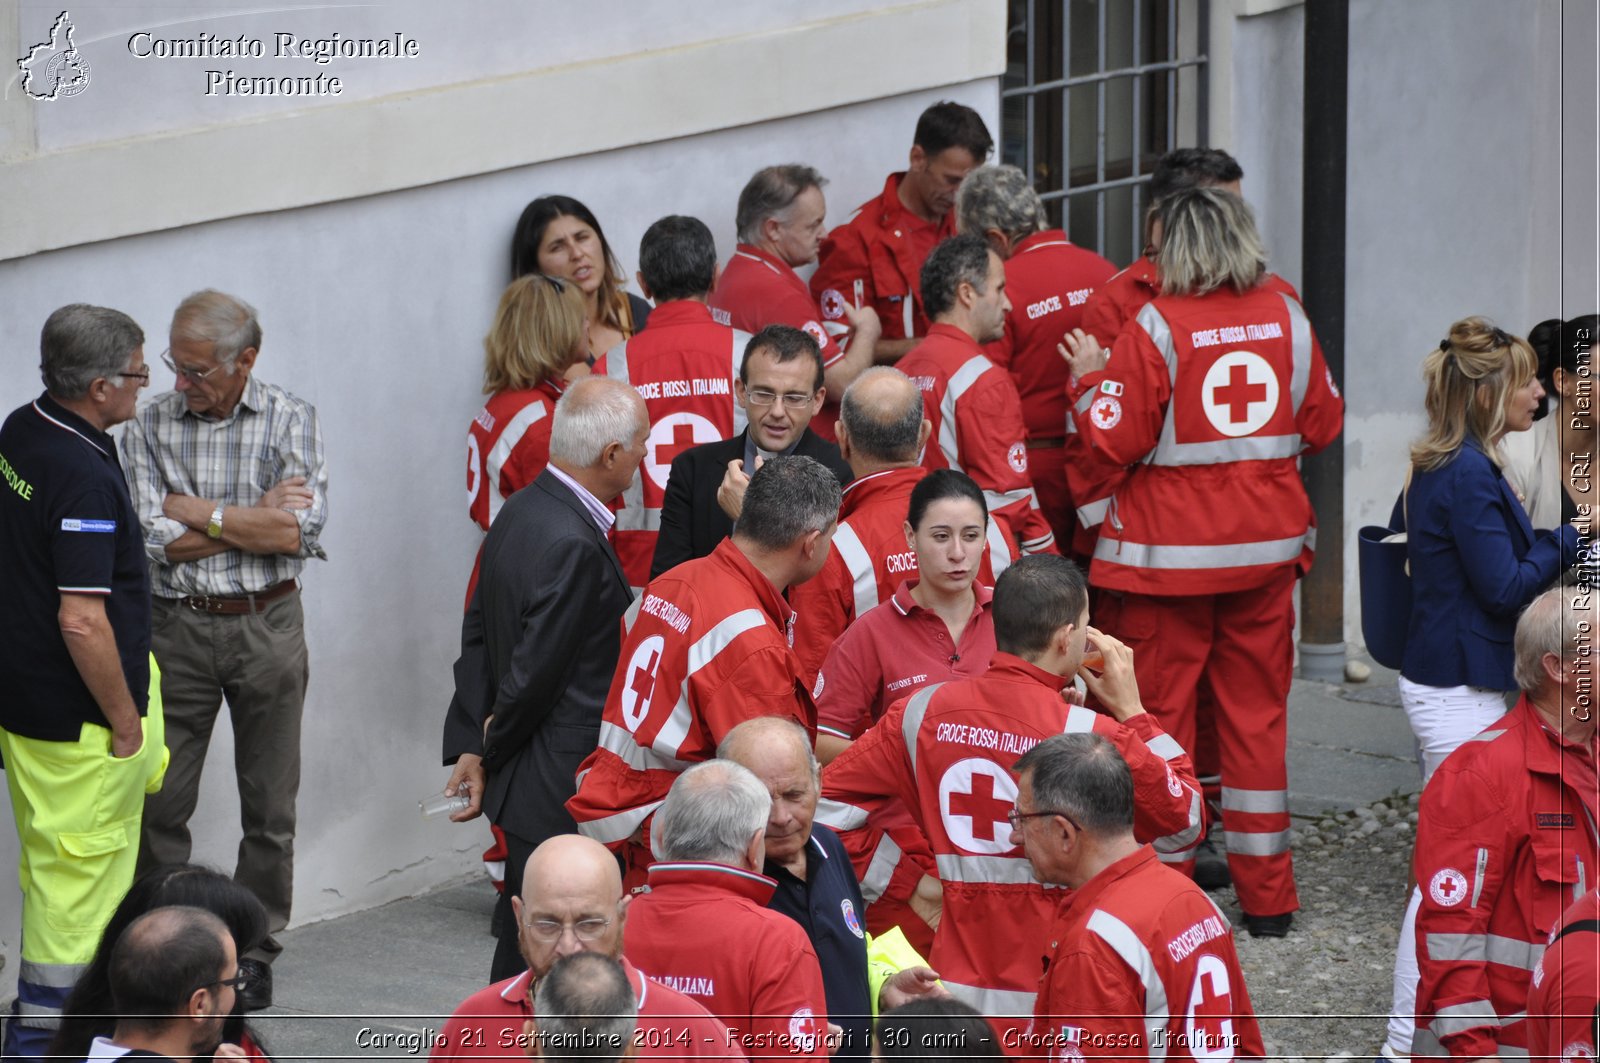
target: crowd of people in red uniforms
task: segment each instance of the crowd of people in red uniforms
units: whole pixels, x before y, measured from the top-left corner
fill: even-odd
[[[1286,706],[1293,659],[1293,584],[1310,567],[1316,525],[1296,464],[1340,433],[1344,403],[1295,289],[1271,273],[1232,158],[1209,148],[1171,152],[1152,175],[1145,254],[1121,271],[1052,225],[1024,173],[986,163],[993,140],[971,109],[941,102],[921,116],[906,171],[829,233],[821,173],[800,164],[764,168],[737,200],[738,247],[720,264],[704,223],[672,215],[650,227],[639,250],[639,284],[655,306],[635,306],[594,215],[564,196],[517,229],[519,271],[500,312],[565,323],[491,334],[486,406],[472,427],[468,477],[473,517],[485,530],[505,499],[560,464],[550,438],[586,415],[574,382],[589,373],[634,388],[648,412],[646,454],[602,525],[635,595],[591,731],[564,734],[573,777],[555,834],[514,839],[504,881],[516,892],[541,842],[577,834],[612,850],[622,891],[712,883],[731,923],[750,920],[772,894],[771,867],[667,858],[656,824],[691,767],[710,761],[741,722],[770,715],[802,727],[815,750],[813,784],[771,784],[771,811],[811,802],[805,829],[839,834],[854,889],[834,914],[869,949],[894,941],[893,970],[936,969],[935,1009],[977,1008],[1005,1053],[1069,1060],[1151,1055],[1217,1059],[1264,1054],[1232,939],[1234,917],[1254,937],[1284,937],[1299,906],[1289,845]],[[643,1000],[657,975],[734,1027],[702,980],[668,978],[676,954],[703,948],[691,933],[669,940],[640,921],[638,952],[624,931],[600,934]],[[446,742],[451,787],[479,814],[485,772],[479,755]],[[528,997],[539,970],[489,987],[479,1005]],[[819,1007],[790,1017],[791,1048],[828,1027]],[[1230,918],[1196,886],[1232,882],[1242,908]],[[1565,958],[1531,979],[1536,986],[1581,984]],[[516,662],[485,664],[491,689]],[[527,369],[499,370],[509,344]],[[501,929],[529,955],[522,926]],[[537,653],[537,615],[522,634]]]

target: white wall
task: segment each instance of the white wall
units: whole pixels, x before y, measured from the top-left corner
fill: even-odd
[[[124,309],[143,325],[150,361],[163,349],[170,311],[186,293],[207,285],[236,293],[257,306],[265,329],[259,374],[314,402],[321,414],[331,475],[328,563],[310,565],[304,581],[312,676],[306,709],[295,915],[303,923],[382,903],[470,870],[488,835],[481,822],[465,827],[420,820],[414,801],[442,787],[439,746],[465,581],[479,536],[464,514],[464,430],[480,404],[481,338],[506,276],[510,228],[527,200],[549,191],[576,194],[594,208],[631,277],[640,235],[654,218],[673,211],[701,216],[712,227],[724,256],[732,250],[734,199],[751,172],[773,162],[807,161],[827,173],[831,221],[878,191],[885,173],[903,165],[917,114],[937,98],[971,103],[995,127],[1005,14],[994,0],[944,0],[842,19],[851,32],[867,33],[862,18],[925,26],[930,12],[952,14],[973,32],[960,43],[982,62],[925,68],[914,33],[900,53],[876,55],[876,80],[891,72],[907,90],[807,114],[808,83],[795,78],[785,92],[793,117],[754,114],[746,124],[657,143],[626,114],[588,113],[628,147],[317,205],[230,218],[0,260],[0,411],[8,411],[37,393],[37,331],[52,308],[81,300]],[[214,738],[195,825],[197,859],[231,869],[238,828],[230,734],[224,724]],[[493,20],[467,18],[464,3],[426,24],[474,63],[460,74],[477,77],[480,45],[499,63],[517,50],[496,38]],[[685,40],[732,22],[760,28],[801,6],[701,3],[687,25]],[[664,92],[706,89],[763,100],[724,71],[696,70],[691,48]],[[198,119],[183,88],[151,84],[144,104],[184,124]],[[0,881],[0,946],[14,962],[19,920],[15,888]],[[561,12],[540,55],[553,57],[576,36],[578,9],[544,4],[540,13]],[[124,93],[97,64],[87,93],[35,109],[93,104],[96,89],[109,107]],[[95,10],[113,10],[129,26],[132,11],[171,12],[172,4],[74,6],[81,32]],[[817,68],[833,95],[849,95],[850,69]],[[318,166],[360,168],[363,146],[353,143]],[[672,21],[654,5],[625,5],[629,17],[655,25]],[[15,839],[0,829],[0,868],[15,866]],[[44,139],[73,136],[49,117],[38,124]],[[136,78],[145,67],[105,61],[121,77]],[[131,174],[157,196],[160,172]],[[0,228],[6,225],[17,200],[0,195]],[[35,25],[46,7],[28,0],[22,14]],[[739,78],[766,78],[769,64],[740,71]],[[19,206],[28,213],[59,206],[34,199]],[[292,181],[284,159],[260,160]],[[508,137],[538,113],[505,122]],[[106,118],[92,135],[109,136],[119,125]],[[509,14],[513,5],[482,4],[481,11]],[[824,12],[868,7],[836,0]],[[597,26],[591,5],[584,7],[581,26]],[[154,384],[169,388],[171,376],[158,366]],[[81,151],[110,152],[117,147],[97,141]],[[632,30],[622,38],[639,48],[646,37]],[[593,100],[604,102],[610,87],[597,83]]]
[[[1345,583],[1347,641],[1360,643],[1355,533],[1364,524],[1385,522],[1404,478],[1407,446],[1423,427],[1420,363],[1457,318],[1483,313],[1519,335],[1546,317],[1592,312],[1596,307],[1595,6],[1578,0],[1543,0],[1514,4],[1488,0],[1352,0],[1350,16],[1347,221]],[[1233,0],[1241,10],[1270,9],[1263,15],[1235,18],[1231,29],[1231,145],[1246,170],[1245,193],[1257,209],[1277,272],[1299,281],[1303,9]]]

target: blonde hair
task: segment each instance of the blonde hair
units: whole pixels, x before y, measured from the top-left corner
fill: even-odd
[[[531,388],[563,372],[586,355],[586,307],[583,294],[575,283],[535,273],[515,279],[503,292],[490,330],[484,340],[484,390],[486,394]]]
[[[1181,190],[1161,200],[1157,211],[1162,228],[1162,244],[1155,257],[1163,295],[1198,296],[1225,286],[1240,294],[1255,288],[1266,269],[1266,254],[1250,208],[1237,196],[1216,186]]]
[[[1505,432],[1506,409],[1512,393],[1525,386],[1537,371],[1537,357],[1525,339],[1505,333],[1486,318],[1475,315],[1452,324],[1447,339],[1425,357],[1422,368],[1426,387],[1427,434],[1411,448],[1411,461],[1415,471],[1430,471],[1444,465],[1457,453],[1469,435],[1477,440],[1496,467],[1504,463],[1495,444]]]

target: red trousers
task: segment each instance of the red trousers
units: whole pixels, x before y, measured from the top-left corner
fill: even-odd
[[[1060,446],[1036,448],[1030,443],[1027,450],[1029,465],[1029,474],[1035,488],[1040,510],[1055,534],[1057,547],[1063,555],[1069,556],[1078,522],[1067,483],[1064,448]]]
[[[1143,705],[1186,751],[1196,749],[1198,704],[1205,686],[1214,712],[1221,785],[1222,820],[1230,871],[1242,908],[1251,915],[1273,915],[1298,910],[1290,849],[1286,761],[1286,705],[1293,667],[1293,566],[1285,566],[1263,587],[1213,596],[1167,597],[1101,592],[1095,625],[1132,647]]]

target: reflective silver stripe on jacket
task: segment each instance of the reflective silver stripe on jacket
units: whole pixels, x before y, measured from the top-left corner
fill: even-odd
[[[871,904],[880,898],[886,890],[902,856],[902,850],[898,845],[887,833],[883,833],[866,871],[859,882],[864,902]],[[866,816],[863,812],[863,823]]]
[[[822,797],[818,802],[815,820],[838,831],[857,829],[867,825],[868,815],[864,809],[832,798]]]
[[[1445,962],[1490,962],[1529,971],[1536,967],[1543,952],[1543,946],[1503,935],[1485,934],[1429,934],[1425,936],[1428,959]]]
[[[653,748],[642,746],[634,735],[626,729],[608,721],[601,721],[598,745],[624,761],[634,771],[662,770],[680,773],[693,765],[689,762],[661,754]]]
[[[935,859],[940,879],[945,882],[1021,885],[1037,885],[1028,859],[1017,856],[937,854]]]
[[[908,701],[902,723],[902,738],[905,743],[913,776],[915,776],[917,765],[917,737],[932,696],[943,684],[930,684],[918,690]]]
[[[1199,843],[1204,823],[1203,819],[1201,793],[1191,789],[1187,825],[1177,832],[1153,840],[1152,845],[1161,858],[1172,857],[1168,862],[1178,862],[1188,857],[1179,855],[1193,851]]]
[[[1218,545],[1164,545],[1139,543],[1104,537],[1097,542],[1094,554],[1095,559],[1129,567],[1166,570],[1179,569],[1215,569],[1283,564],[1296,560],[1312,540],[1309,530],[1306,534],[1259,542]]]
[[[1489,1000],[1476,1000],[1439,1008],[1428,1027],[1438,1039],[1480,1027],[1500,1029],[1502,1022]]]
[[[993,363],[984,355],[979,354],[971,357],[950,377],[946,391],[940,402],[939,447],[948,465],[960,471],[956,415],[956,406],[959,400],[984,373],[993,367]]]
[[[858,618],[878,604],[878,586],[871,557],[855,531],[848,523],[839,525],[832,540],[834,548],[839,554],[852,578],[854,615]]]
[[[972,986],[955,982],[945,977],[941,981],[954,997],[990,1017],[1032,1017],[1036,993],[1024,991],[1015,991]]]
[[[1170,1017],[1164,985],[1147,947],[1127,924],[1102,909],[1096,909],[1087,920],[1086,929],[1106,942],[1139,977],[1145,989],[1145,1021],[1148,1033],[1146,1048],[1151,1059],[1166,1058],[1165,1029]]]
[[[725,618],[690,646],[687,655],[687,669],[682,679],[678,700],[668,720],[658,732],[652,746],[664,756],[676,756],[688,735],[694,717],[689,702],[689,685],[691,677],[701,669],[712,662],[719,653],[745,632],[762,626],[768,621],[761,609],[751,608],[740,611]]]
[[[1098,501],[1087,503],[1077,508],[1077,515],[1081,525],[1086,528],[1096,527],[1104,521],[1110,502],[1109,497]]]
[[[633,809],[629,809],[591,821],[576,823],[579,833],[605,844],[611,844],[628,839],[640,828],[644,820],[664,802],[657,800]]]

